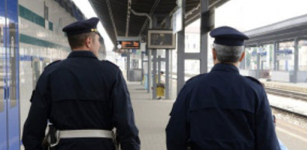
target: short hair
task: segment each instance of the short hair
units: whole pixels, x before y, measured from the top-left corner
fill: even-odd
[[[92,32],[87,32],[89,33],[85,33],[69,36],[68,35],[68,40],[69,44],[72,49],[77,48],[84,46],[85,41],[88,37],[92,37],[93,40],[95,37],[95,35],[98,33]],[[93,41],[93,42],[95,41],[94,39]]]
[[[220,62],[225,63],[233,63],[238,62],[244,50],[244,46],[227,46],[214,43],[213,46],[216,52],[217,58]]]

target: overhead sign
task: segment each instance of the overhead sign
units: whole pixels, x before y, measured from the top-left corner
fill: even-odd
[[[151,49],[176,49],[176,35],[172,33],[172,30],[148,30],[147,43],[148,48]]]
[[[118,41],[117,44],[117,48],[120,49],[140,49],[140,42],[138,41]]]

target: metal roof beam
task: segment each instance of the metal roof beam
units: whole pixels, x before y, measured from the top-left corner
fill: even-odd
[[[111,6],[110,1],[111,0],[106,0],[106,5],[107,3],[108,10],[110,17],[114,30],[115,36],[119,35],[117,33],[116,25],[115,24],[113,15]]]
[[[127,8],[128,6],[127,10],[127,14],[126,27],[126,31],[125,36],[128,37],[129,31],[130,17],[130,12],[132,0],[128,0]]]

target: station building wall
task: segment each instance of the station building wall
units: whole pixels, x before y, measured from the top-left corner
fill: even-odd
[[[30,98],[40,74],[42,73],[44,67],[53,61],[61,59],[65,59],[71,51],[66,37],[62,30],[63,27],[77,20],[77,19],[68,12],[65,8],[61,7],[59,3],[54,0],[19,0],[19,6],[18,4],[19,14],[19,35],[20,43],[19,41],[20,64],[20,71],[19,75],[20,81],[20,136],[22,132],[23,125],[28,114],[30,106]],[[24,149],[22,145],[21,144],[21,149]]]

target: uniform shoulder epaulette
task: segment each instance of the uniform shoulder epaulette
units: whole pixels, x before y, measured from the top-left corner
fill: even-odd
[[[253,77],[249,76],[244,76],[247,78],[261,85],[262,86],[264,85],[257,79]]]
[[[45,67],[45,69],[61,61],[62,60],[57,60],[50,63],[50,64]]]

